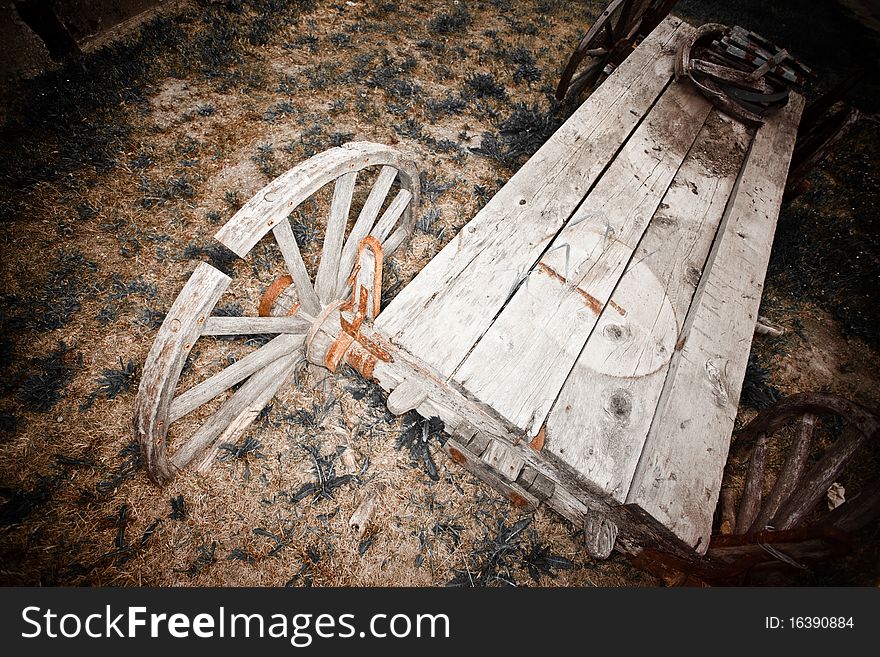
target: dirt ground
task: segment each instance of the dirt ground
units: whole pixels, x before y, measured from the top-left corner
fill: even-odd
[[[333,377],[303,376],[279,393],[238,445],[227,445],[209,473],[185,472],[163,490],[147,481],[130,428],[139,372],[162,318],[198,261],[207,260],[234,276],[227,314],[253,313],[261,293],[281,273],[279,252],[266,243],[241,262],[212,243],[211,236],[250,196],[274,177],[319,151],[355,139],[391,144],[413,155],[423,173],[424,213],[414,236],[386,270],[384,300],[391,299],[474,214],[565,118],[550,99],[563,62],[603,2],[427,2],[403,7],[391,2],[297,2],[293,0],[201,0],[169,7],[126,37],[87,54],[83,62],[3,84],[6,107],[0,145],[0,281],[0,583],[42,585],[505,585],[634,586],[658,584],[618,555],[602,563],[588,559],[578,529],[546,509],[525,516],[444,456],[436,434],[423,446],[406,441],[411,420],[388,415],[382,393],[350,372]],[[809,390],[832,391],[880,409],[877,292],[880,125],[869,116],[810,178],[811,189],[783,210],[761,312],[787,329],[781,338],[757,338],[741,404],[742,421],[783,394]],[[869,529],[854,557],[815,570],[804,583],[877,584],[877,528]],[[202,339],[181,383],[252,350],[255,343]],[[327,197],[294,215],[295,233],[311,268],[318,262]],[[380,508],[361,537],[347,525],[352,512],[368,494],[378,494]],[[850,487],[879,473],[877,449],[867,450]],[[352,469],[339,456],[346,448],[356,456]],[[683,2],[682,16],[706,20]],[[834,29],[856,24],[844,13]]]

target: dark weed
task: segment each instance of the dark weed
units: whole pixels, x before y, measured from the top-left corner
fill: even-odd
[[[120,368],[104,369],[97,385],[89,394],[85,401],[80,406],[80,410],[86,410],[92,407],[98,397],[113,399],[118,395],[128,392],[137,375],[137,369],[133,360],[129,359],[127,363],[123,363],[122,356],[119,360]]]
[[[355,135],[354,133],[332,132],[329,137],[329,142],[331,146],[336,147],[340,146],[348,142],[352,141]]]
[[[441,13],[430,20],[428,26],[429,31],[441,35],[448,35],[464,31],[469,27],[473,20],[471,15],[463,5],[459,5],[453,13]]]
[[[541,77],[541,71],[536,67],[534,56],[525,48],[520,47],[512,50],[508,55],[509,60],[516,66],[513,75],[513,79],[515,83],[525,82],[530,83],[539,81]]]
[[[302,445],[303,449],[312,457],[313,465],[312,471],[317,479],[313,482],[309,482],[303,485],[296,493],[291,496],[291,502],[296,503],[311,495],[313,505],[321,500],[332,500],[336,489],[357,479],[353,474],[337,475],[335,471],[335,462],[338,454],[334,453],[323,457],[316,446]]]
[[[274,177],[277,166],[274,156],[274,150],[272,144],[267,143],[257,147],[257,153],[250,159],[256,163],[260,171],[265,175],[269,177]]]
[[[3,444],[9,441],[17,432],[21,423],[20,418],[13,413],[8,411],[0,411],[0,444]]]
[[[251,565],[255,563],[256,559],[248,552],[241,548],[234,548],[230,553],[226,560],[233,561],[239,561]]]
[[[454,187],[459,182],[456,178],[449,179],[445,179],[441,176],[435,178],[429,177],[425,171],[420,172],[420,180],[421,192],[428,201],[434,203],[445,193]]]
[[[73,378],[75,370],[72,364],[73,360],[69,355],[71,350],[62,343],[56,350],[45,356],[31,359],[26,367],[19,375],[20,379],[16,391],[16,399],[28,410],[34,412],[47,412],[53,409],[61,398],[64,390]]]
[[[186,247],[183,253],[183,257],[187,259],[204,259],[210,264],[224,273],[231,277],[235,276],[233,267],[240,259],[236,254],[221,244],[217,243],[206,244],[208,245],[191,244]]]
[[[182,520],[186,519],[187,515],[186,503],[183,495],[177,495],[179,496],[170,498],[169,501],[171,507],[171,511],[168,516],[169,519],[178,520]]]
[[[133,321],[136,325],[152,330],[159,328],[165,317],[165,313],[151,308],[146,307],[140,309]]]
[[[467,109],[468,103],[462,96],[456,96],[449,92],[442,100],[430,99],[426,100],[426,106],[428,110],[434,118],[443,115],[460,115]]]
[[[441,210],[433,206],[421,215],[416,224],[417,229],[425,233],[430,233],[431,228],[435,221],[439,219],[441,215]]]
[[[265,111],[263,115],[263,121],[274,123],[279,119],[296,113],[296,107],[290,102],[285,100],[277,103]]]
[[[136,472],[142,468],[141,450],[137,441],[130,441],[123,449],[119,451],[117,455],[123,458],[123,461],[115,471],[110,472],[107,478],[98,482],[95,488],[101,493],[108,493],[115,490],[130,477]]]
[[[776,387],[769,383],[770,371],[760,364],[755,353],[750,353],[741,392],[740,403],[756,410],[767,408],[782,398],[783,394]]]
[[[140,189],[143,195],[139,204],[146,209],[156,206],[161,206],[173,201],[192,199],[196,194],[196,190],[193,184],[196,180],[189,174],[184,172],[177,175],[168,177],[161,181],[150,181],[145,177],[141,177]]]
[[[488,73],[476,73],[466,78],[462,97],[469,98],[507,100],[507,93],[503,85],[497,82],[492,74]]]
[[[7,526],[19,524],[29,517],[33,511],[47,503],[51,498],[59,482],[53,478],[41,476],[33,488],[26,490],[14,490],[4,487],[0,488],[0,496],[5,497],[6,501],[0,508],[0,526]]]
[[[508,527],[502,520],[498,520],[496,528],[492,531],[487,531],[482,540],[468,557],[468,562],[465,568],[455,570],[455,575],[448,585],[455,587],[482,587],[499,584],[505,586],[518,586],[517,575],[524,570],[537,583],[542,575],[555,576],[556,571],[572,569],[574,565],[570,560],[552,553],[548,547],[540,542],[537,533],[533,530],[528,531],[532,521],[532,517],[525,517]]]
[[[38,290],[29,294],[26,300],[8,296],[3,299],[4,311],[0,315],[3,324],[2,329],[4,333],[10,333],[19,326],[38,331],[51,331],[66,326],[74,313],[80,309],[82,301],[96,293],[94,275],[97,271],[97,265],[77,252],[62,251],[54,262],[47,266],[48,276],[42,287]]]
[[[516,103],[513,113],[501,124],[499,133],[484,133],[481,147],[473,151],[494,160],[511,171],[515,171],[544,144],[562,122],[552,111],[543,112],[535,102],[531,107],[523,103]]]
[[[187,569],[177,572],[182,572],[194,578],[201,574],[207,568],[216,562],[216,554],[217,542],[213,541],[209,544],[203,544],[198,550],[197,556]]]
[[[427,475],[434,481],[440,481],[436,465],[431,454],[430,446],[433,439],[441,446],[445,443],[446,439],[443,433],[443,423],[437,416],[427,420],[422,418],[412,410],[403,417],[403,428],[395,443],[395,448],[399,450],[407,448],[413,461],[422,468]]]
[[[266,555],[270,557],[275,555],[287,546],[291,540],[291,536],[289,535],[287,530],[283,530],[284,537],[279,536],[268,531],[263,528],[256,528],[252,531],[255,535],[271,539],[274,543],[273,548]]]
[[[225,443],[221,444],[219,448],[223,453],[218,456],[219,460],[226,461],[235,459],[242,460],[251,458],[262,459],[267,457],[260,451],[263,446],[261,442],[252,437],[247,437],[241,444]]]

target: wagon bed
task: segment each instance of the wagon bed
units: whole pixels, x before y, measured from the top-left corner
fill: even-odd
[[[756,132],[722,114],[688,84],[672,81],[674,52],[694,28],[672,17],[663,22],[375,320],[375,331],[424,368],[424,375],[408,377],[420,415],[441,417],[454,437],[446,446],[450,454],[485,479],[532,505],[543,500],[579,524],[606,525],[607,544],[619,527],[668,533],[701,553],[707,546],[802,103],[798,96]],[[403,399],[399,380],[378,381]]]
[[[400,245],[413,222],[419,183],[410,163],[374,145],[353,145],[319,155],[261,190],[215,237],[242,257],[271,229],[280,246],[301,308],[293,317],[220,318],[209,315],[229,280],[207,264],[200,265],[164,321],[142,377],[135,423],[151,476],[161,483],[187,464],[211,462],[219,440],[239,435],[294,369],[298,357],[334,370],[345,361],[389,392],[388,409],[440,418],[451,437],[444,447],[451,457],[527,509],[545,503],[584,529],[588,552],[605,558],[614,547],[635,553],[646,546],[684,556],[706,551],[803,99],[793,93],[787,105],[756,130],[725,116],[688,83],[673,80],[674,53],[695,30],[676,18],[667,18],[385,309],[379,312],[382,260]],[[172,400],[171,396],[185,357],[200,334],[282,333],[247,359]],[[337,180],[321,262],[313,288],[286,219],[289,210],[326,182]],[[249,381],[169,460],[164,453],[168,423],[249,375]],[[343,246],[356,172],[367,166],[383,166],[382,174]],[[378,211],[396,175],[402,190],[377,222]]]

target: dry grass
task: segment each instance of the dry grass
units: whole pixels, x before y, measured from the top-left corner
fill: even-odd
[[[501,497],[446,459],[436,442],[429,448],[438,470],[436,482],[395,443],[402,421],[387,415],[381,394],[351,373],[323,379],[306,376],[284,388],[235,449],[230,448],[206,475],[186,471],[165,490],[147,480],[132,442],[130,419],[137,379],[127,367],[142,365],[159,322],[200,258],[219,263],[236,276],[226,302],[249,313],[281,268],[274,245],[259,245],[245,261],[228,261],[211,248],[210,235],[268,180],[316,152],[350,139],[388,143],[410,153],[424,170],[427,189],[423,224],[386,273],[386,296],[403,287],[484,203],[556,124],[550,95],[561,63],[599,3],[579,5],[548,0],[512,4],[504,1],[399,6],[392,3],[301,3],[272,0],[214,3],[203,0],[145,27],[144,35],[92,56],[85,72],[61,71],[21,87],[4,133],[0,245],[2,290],[0,491],[5,496],[0,529],[0,582],[5,584],[120,585],[442,585],[448,582],[531,585],[655,585],[618,556],[599,564],[586,557],[577,530],[547,510],[524,518]],[[854,361],[855,372],[798,382],[774,364],[771,378],[782,390],[809,389],[814,382],[863,398],[877,364],[876,352],[852,343],[870,357]],[[297,494],[316,479],[315,465],[342,473],[339,452],[347,447],[357,456],[355,476],[319,497]],[[202,339],[188,380],[253,348],[230,341]],[[316,267],[326,198],[294,217],[308,264]],[[364,537],[355,536],[348,524],[354,509],[371,492],[379,495],[379,508]],[[784,344],[797,358],[810,344],[793,341]],[[504,125],[518,127],[512,141],[499,138]],[[780,320],[806,311],[800,306],[780,311]]]

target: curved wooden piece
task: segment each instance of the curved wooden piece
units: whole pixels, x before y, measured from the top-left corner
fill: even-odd
[[[145,467],[150,478],[159,485],[165,484],[176,475],[177,469],[170,461],[166,453],[169,412],[175,387],[187,356],[201,333],[210,312],[231,281],[230,277],[206,263],[200,263],[166,315],[146,360],[135,403],[134,422],[136,436],[141,447]]]
[[[267,232],[282,221],[301,203],[327,184],[348,173],[356,172],[371,166],[390,166],[396,168],[402,186],[413,195],[405,215],[404,224],[414,224],[416,212],[419,206],[419,183],[418,174],[413,162],[397,151],[382,145],[369,142],[353,142],[320,153],[275,179],[253,197],[216,233],[215,238],[239,256],[244,257]]]
[[[569,59],[562,73],[556,92],[556,98],[560,101],[564,99],[574,76],[575,71],[591,49],[593,42],[604,28],[615,12],[625,0],[613,0],[599,16],[585,36],[581,40]]]

